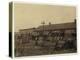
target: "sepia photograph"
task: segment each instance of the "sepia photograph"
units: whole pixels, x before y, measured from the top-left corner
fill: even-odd
[[[76,26],[77,28],[76,23],[77,19],[76,18],[76,7],[74,6],[57,5],[53,5],[41,4],[36,4],[20,3],[14,3],[13,10],[14,10],[13,14],[14,14],[14,41],[14,55],[15,57],[30,56],[47,55],[63,54],[70,53],[77,53],[77,37]]]

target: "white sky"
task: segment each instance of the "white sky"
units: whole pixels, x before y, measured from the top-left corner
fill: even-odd
[[[20,29],[26,29],[30,28],[37,27],[42,24],[40,23],[43,21],[45,21],[45,24],[48,24],[50,21],[52,24],[61,23],[73,22],[76,17],[76,8],[72,6],[61,6],[51,5],[47,5],[33,4],[18,3],[15,3],[14,6],[14,16],[15,24],[14,28],[15,26],[15,31],[18,31]]]

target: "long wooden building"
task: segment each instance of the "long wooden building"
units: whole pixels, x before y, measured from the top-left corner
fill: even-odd
[[[76,22],[70,22],[68,23],[56,24],[42,25],[36,28],[25,29],[21,29],[18,33],[20,33],[16,35],[15,41],[16,45],[15,48],[16,52],[16,56],[19,56],[20,54],[25,55],[29,55],[27,53],[29,52],[26,52],[27,50],[34,47],[36,50],[36,46],[38,49],[39,47],[42,48],[50,49],[55,50],[68,49],[72,49],[76,50],[77,49],[76,45],[77,47],[76,34]]]

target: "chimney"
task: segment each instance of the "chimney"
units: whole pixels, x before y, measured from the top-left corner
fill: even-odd
[[[76,19],[74,19],[75,24],[76,23]]]
[[[51,25],[51,22],[49,22],[49,25]]]

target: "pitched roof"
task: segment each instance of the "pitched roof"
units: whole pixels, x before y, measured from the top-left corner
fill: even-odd
[[[67,29],[76,28],[76,24],[73,22],[69,22],[71,23],[67,23],[57,24],[45,25],[44,26],[44,30],[50,30],[63,29]],[[36,30],[43,30],[43,26],[39,26]]]
[[[36,28],[29,28],[27,29],[21,29],[18,31],[25,31],[30,30],[34,30]]]

